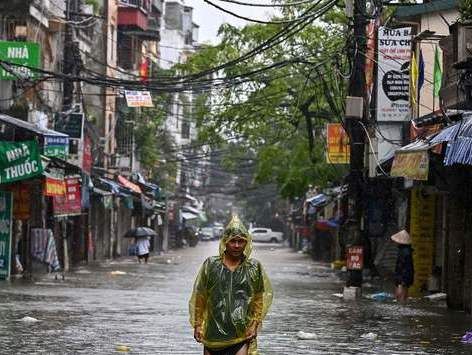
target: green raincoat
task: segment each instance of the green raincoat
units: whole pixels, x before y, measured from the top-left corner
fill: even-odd
[[[192,327],[201,326],[203,330],[203,344],[207,347],[213,349],[219,349],[243,342],[246,338],[246,332],[251,323],[256,322],[260,325],[266,314],[272,302],[272,289],[268,278],[259,261],[250,258],[252,247],[252,238],[240,220],[235,215],[226,228],[220,241],[219,256],[214,256],[205,260],[197,276],[190,302],[190,322]],[[241,264],[233,271],[229,270],[223,263],[223,257],[227,243],[236,236],[246,239],[247,243],[244,252],[244,258]],[[255,339],[250,343],[249,355],[257,355],[257,345]]]

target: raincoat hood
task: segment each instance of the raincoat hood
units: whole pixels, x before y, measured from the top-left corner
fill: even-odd
[[[241,221],[237,215],[233,215],[230,221],[226,227],[224,231],[220,240],[219,249],[219,254],[222,258],[226,249],[226,244],[232,239],[238,237],[246,240],[247,242],[246,246],[243,253],[246,258],[249,258],[252,252],[252,237],[247,229]]]

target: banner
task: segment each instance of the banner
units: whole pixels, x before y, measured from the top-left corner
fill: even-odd
[[[53,208],[55,216],[66,215],[76,215],[81,214],[81,188],[80,179],[77,177],[65,177],[65,195],[53,197]]]
[[[391,29],[384,27],[380,27],[378,34],[378,64],[377,87],[377,121],[406,121],[410,119],[409,88],[409,77],[411,50],[411,42],[412,36],[410,27]]]
[[[429,168],[429,158],[428,151],[424,150],[425,151],[405,152],[396,152],[392,165],[391,171],[390,175],[394,177],[404,177],[415,180],[421,180],[425,181],[428,180]]]
[[[43,168],[38,147],[36,141],[10,142],[0,141],[0,184],[29,179],[42,174]]]
[[[48,157],[56,157],[63,160],[67,160],[68,155],[69,151],[69,137],[48,136],[44,136],[44,143],[43,154]]]
[[[434,242],[435,216],[436,200],[435,195],[430,194],[426,194],[419,188],[414,188],[411,192],[410,232],[412,241],[414,270],[414,282],[410,290],[413,297],[421,296],[427,288],[427,282],[432,273],[434,252]]]
[[[326,158],[328,163],[335,164],[349,164],[350,160],[350,152],[349,139],[347,134],[344,129],[340,123],[331,123],[326,126],[327,135],[327,147]]]
[[[154,107],[154,104],[153,104],[151,95],[149,91],[125,91],[125,95],[128,107]]]
[[[61,196],[65,195],[66,191],[66,185],[64,180],[60,180],[51,178],[50,177],[46,177],[44,183],[44,195],[47,196]]]
[[[11,192],[0,191],[0,279],[9,279],[11,270],[11,231],[12,209],[12,196]]]
[[[30,217],[30,207],[31,201],[30,199],[31,195],[29,185],[22,183],[18,183],[11,186],[11,190],[13,197],[13,218],[19,220],[28,220]]]
[[[91,138],[87,135],[85,135],[84,138],[83,152],[82,161],[82,169],[86,174],[91,175],[92,168],[93,164],[92,149],[92,142]]]
[[[39,68],[40,62],[40,49],[39,44],[28,42],[6,41],[0,41],[0,59],[7,62],[22,65],[27,67],[4,64],[8,70],[0,66],[0,80],[16,80],[20,78],[23,79],[31,79],[37,77],[37,74],[32,70],[26,67]]]

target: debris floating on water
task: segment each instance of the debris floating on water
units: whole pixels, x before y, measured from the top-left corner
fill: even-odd
[[[116,347],[116,351],[121,352],[128,352],[130,351],[130,347],[129,347],[125,345],[117,345]]]
[[[335,293],[331,295],[338,298],[343,298],[344,297],[342,293]]]
[[[296,335],[298,339],[303,340],[312,340],[317,338],[317,334],[313,333],[309,333],[301,331],[299,331]]]
[[[113,271],[109,273],[112,275],[125,275],[128,273],[121,271]]]
[[[437,293],[435,294],[430,295],[423,297],[431,301],[439,301],[446,300],[447,298],[447,294],[445,293]]]
[[[27,323],[34,323],[39,322],[39,320],[35,318],[27,316],[24,317],[18,320],[19,321]]]
[[[378,336],[376,333],[370,332],[368,333],[363,334],[362,333],[361,338],[369,340],[375,340],[379,337]]]

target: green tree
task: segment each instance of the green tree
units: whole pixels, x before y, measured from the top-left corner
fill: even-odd
[[[335,10],[326,15],[327,22],[313,22],[298,33],[247,61],[223,68],[217,75],[226,78],[226,82],[231,81],[229,85],[219,86],[200,95],[195,111],[200,129],[199,139],[205,143],[210,143],[217,147],[224,147],[227,141],[236,142],[239,151],[251,152],[256,161],[253,183],[276,183],[282,197],[292,197],[301,196],[310,184],[325,186],[339,179],[344,175],[345,167],[326,164],[324,128],[327,122],[340,122],[345,85],[344,74],[347,66],[343,59],[345,44],[343,33],[342,15]],[[188,73],[197,73],[230,61],[267,40],[281,29],[283,25],[249,25],[240,29],[227,24],[221,27],[219,34],[221,39],[218,45],[204,47],[179,69]],[[225,163],[229,166],[237,166],[236,159],[239,155],[235,149],[230,148]],[[245,78],[238,81],[230,78]]]

